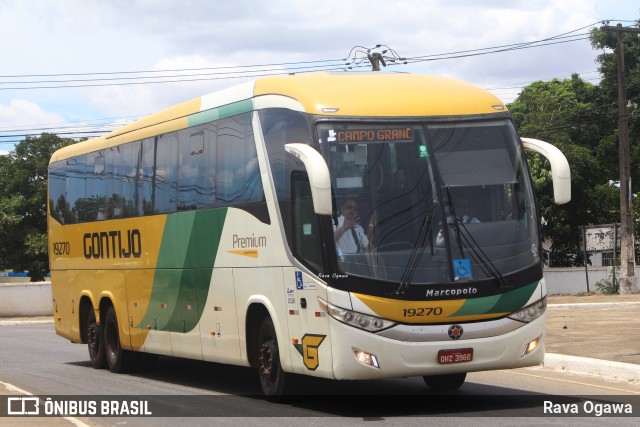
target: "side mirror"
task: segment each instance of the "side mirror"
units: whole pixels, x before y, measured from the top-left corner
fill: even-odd
[[[564,154],[556,147],[546,142],[540,140],[529,138],[521,138],[523,145],[526,150],[537,152],[549,160],[551,167],[552,178],[554,193],[554,200],[556,204],[563,204],[569,202],[571,198],[570,166]]]
[[[311,146],[299,143],[285,144],[285,150],[303,162],[308,173],[315,213],[321,215],[332,215],[331,185],[329,169],[323,157]]]

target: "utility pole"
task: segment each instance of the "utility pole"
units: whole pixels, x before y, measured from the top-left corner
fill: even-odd
[[[372,65],[372,71],[380,71],[380,63],[382,63],[382,65],[386,67],[386,63],[384,58],[382,54],[375,52],[373,53],[369,53],[367,56],[369,60]]]
[[[388,63],[395,65],[408,63],[406,58],[400,57],[396,51],[388,46],[382,44],[378,44],[371,48],[367,48],[363,46],[354,46],[349,53],[346,64],[349,70],[359,67],[362,62],[366,59],[369,61],[372,67],[372,71],[381,71],[380,65],[386,67]],[[381,48],[385,48],[380,52],[376,52],[376,50]],[[361,53],[367,56],[360,56]]]
[[[600,30],[615,32],[617,37],[616,53],[617,57],[618,87],[618,123],[619,145],[620,193],[621,243],[621,261],[622,267],[619,282],[621,294],[639,293],[640,291],[635,273],[635,256],[632,191],[630,172],[630,156],[628,126],[624,56],[624,37],[626,33],[640,33],[640,28],[623,28],[620,23],[616,26],[603,26]]]

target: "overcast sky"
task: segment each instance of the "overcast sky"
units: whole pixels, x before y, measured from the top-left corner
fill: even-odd
[[[68,126],[88,125],[92,127],[126,121],[155,112],[166,107],[246,80],[220,75],[184,77],[188,74],[218,73],[232,69],[170,72],[164,80],[207,79],[193,82],[96,86],[115,83],[132,83],[140,80],[94,80],[141,76],[122,72],[226,67],[329,60],[311,65],[326,67],[340,63],[328,61],[347,57],[353,46],[372,47],[377,44],[387,45],[401,56],[411,58],[536,41],[568,33],[575,39],[587,33],[589,26],[606,19],[634,21],[640,18],[640,5],[637,0],[513,0],[508,2],[483,0],[330,0],[316,1],[294,0],[183,0],[179,1],[159,0],[0,0],[0,76],[0,135],[40,132],[43,128],[60,134]],[[505,52],[386,67],[390,70],[448,75],[466,80],[490,90],[506,102],[512,102],[520,88],[532,82],[579,73],[584,79],[597,83],[595,58],[598,53],[590,47],[588,40],[571,42]],[[13,149],[15,138],[0,138],[0,152]],[[273,66],[269,72],[281,72],[285,66]],[[69,88],[42,88],[61,85],[82,86]]]

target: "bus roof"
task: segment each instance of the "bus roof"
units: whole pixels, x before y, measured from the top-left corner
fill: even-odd
[[[51,162],[55,161],[199,124],[220,117],[250,111],[255,108],[254,100],[274,96],[288,100],[292,108],[314,114],[330,116],[399,117],[415,117],[426,116],[433,117],[474,115],[506,112],[505,104],[487,91],[465,82],[448,77],[421,74],[370,72],[366,73],[353,72],[339,73],[315,72],[262,78],[188,101],[169,108],[118,129],[101,137],[62,148],[52,155]]]
[[[486,91],[468,83],[448,77],[421,74],[372,72],[364,73],[329,73],[322,72],[285,76],[270,77],[256,81],[255,95],[272,94],[282,94],[295,99],[303,105],[306,112],[317,114],[327,114],[322,108],[335,108],[339,110],[331,115],[387,117],[394,116],[442,116],[493,113],[497,111],[493,106],[499,106],[501,112],[506,110],[500,100]]]

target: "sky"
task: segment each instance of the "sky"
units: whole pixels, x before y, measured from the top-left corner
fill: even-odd
[[[368,71],[362,53],[380,43],[383,47],[372,50],[409,59],[408,64],[390,63],[382,71],[400,71],[453,76],[490,90],[506,103],[513,101],[522,87],[539,80],[566,78],[577,72],[585,80],[598,83],[596,58],[599,52],[592,49],[585,35],[604,20],[630,25],[640,18],[640,5],[637,0],[513,0],[508,2],[484,0],[269,0],[101,0],[0,0],[0,154],[8,152],[26,135],[45,131],[73,137],[73,132],[104,131],[184,101],[252,79],[247,74],[271,74],[318,69],[347,69],[347,62]],[[565,38],[538,43],[529,48],[479,55],[503,46],[540,41],[561,35]],[[466,55],[451,53],[466,51]]]

